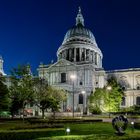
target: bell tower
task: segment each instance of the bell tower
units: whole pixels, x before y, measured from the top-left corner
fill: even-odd
[[[4,72],[3,67],[3,63],[4,61],[1,55],[0,57],[0,74],[2,75],[6,75]]]

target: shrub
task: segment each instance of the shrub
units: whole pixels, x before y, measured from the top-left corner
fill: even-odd
[[[30,140],[41,137],[45,137],[58,136],[64,135],[65,133],[64,129],[55,129],[51,130],[51,129],[49,130],[28,130],[24,131],[26,130],[22,131],[6,131],[0,132],[0,140]]]
[[[92,106],[92,104],[89,108],[90,112],[93,114],[101,114],[102,113],[101,109],[97,106]]]
[[[140,123],[135,123],[134,126],[135,129],[139,129],[140,131]]]
[[[26,129],[36,129],[40,128],[38,129],[49,128],[64,128],[64,125],[60,124],[34,124],[36,125],[32,125],[18,126],[17,127],[10,129],[13,130],[20,130],[23,129],[21,130]]]

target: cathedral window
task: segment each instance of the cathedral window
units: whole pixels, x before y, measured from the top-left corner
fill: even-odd
[[[124,87],[123,85],[122,90],[125,91],[126,89],[125,85]]]
[[[137,90],[140,90],[140,86],[137,86]]]
[[[140,105],[140,97],[137,97],[136,100],[136,105]]]
[[[83,104],[83,94],[79,94],[79,104]]]
[[[66,81],[66,73],[61,73],[61,83],[65,83]]]
[[[126,102],[126,101],[125,97],[122,97],[122,99],[121,106],[125,106]]]
[[[82,85],[83,85],[83,82],[81,80],[79,84]]]

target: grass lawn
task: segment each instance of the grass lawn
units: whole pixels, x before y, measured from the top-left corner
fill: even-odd
[[[110,123],[96,122],[92,123],[80,124],[74,124],[76,123],[70,124],[64,124],[64,128],[54,128],[28,129],[22,129],[20,128],[27,126],[31,126],[27,123],[22,123],[22,121],[8,121],[4,122],[0,122],[0,140],[43,140],[106,140],[104,139],[109,140],[140,140],[140,130],[134,130],[134,132],[132,132],[131,128],[129,125],[124,136],[116,136],[114,132],[116,131],[112,128],[112,124]],[[71,130],[69,135],[66,134],[65,130],[66,128],[70,128],[70,130]],[[16,130],[19,126],[20,130]]]

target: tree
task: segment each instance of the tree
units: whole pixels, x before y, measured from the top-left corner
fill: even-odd
[[[50,91],[49,103],[50,101],[50,107],[52,110],[53,114],[54,113],[53,117],[54,115],[54,120],[55,118],[55,112],[59,110],[60,108],[61,103],[64,101],[66,101],[67,97],[67,94],[65,90],[61,89],[53,88],[51,86],[49,93]]]
[[[20,65],[16,68],[13,68],[11,72],[11,84],[9,88],[10,92],[11,104],[12,105],[11,108],[12,116],[16,111],[17,110],[22,109],[23,118],[24,120],[24,112],[25,106],[33,101],[34,95],[34,86],[32,76],[30,72],[30,66],[28,65]]]
[[[7,86],[3,83],[5,82],[5,78],[4,77],[0,77],[0,112],[3,111],[8,111],[9,109],[10,99],[9,101],[8,94],[9,92]]]
[[[63,90],[60,90],[50,86],[48,86],[47,81],[46,83],[45,79],[38,79],[37,77],[36,82],[36,96],[35,98],[36,104],[42,111],[42,118],[44,118],[44,114],[45,110],[49,109],[53,109],[52,110],[54,113],[55,115],[55,112],[59,109],[60,105],[60,103],[66,99],[66,94],[64,93],[67,93]]]
[[[48,84],[46,80],[42,78],[37,78],[39,77],[35,78],[34,77],[34,81],[35,85],[34,83],[35,87],[35,104],[41,109],[42,113],[42,118],[44,118],[44,113],[46,109],[50,106],[49,101],[49,95],[48,88],[49,90]]]
[[[120,104],[122,100],[123,95],[124,95],[121,87],[117,82],[116,78],[112,77],[108,79],[108,81],[107,85],[103,88],[97,88],[94,93],[91,94],[89,99],[90,101],[90,109],[95,110],[99,110],[103,112],[115,112],[119,111],[120,107]],[[107,89],[107,87],[110,86],[113,88],[109,91]]]
[[[104,106],[105,92],[106,92],[104,88],[103,89],[101,88],[96,88],[95,92],[92,92],[89,98],[89,103],[90,101],[89,108],[90,112],[97,114],[100,114],[103,110]]]
[[[106,89],[106,93],[107,97],[106,95],[106,101],[105,99],[106,103],[106,106],[110,112],[115,112],[119,111],[121,102],[122,100],[123,95],[124,97],[124,93],[120,84],[117,83],[117,79],[115,77],[111,77],[108,79],[108,83],[107,86],[111,86],[112,88],[112,90],[108,91]]]

